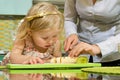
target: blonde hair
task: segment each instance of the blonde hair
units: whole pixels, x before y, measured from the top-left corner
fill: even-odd
[[[58,9],[56,6],[50,3],[44,2],[39,3],[35,4],[33,7],[32,6],[28,13],[24,19],[24,20],[18,28],[17,32],[16,39],[25,39],[28,35],[28,31],[30,30],[34,31],[48,29],[46,28],[59,27],[57,28],[62,29],[63,27],[64,20],[63,15]]]

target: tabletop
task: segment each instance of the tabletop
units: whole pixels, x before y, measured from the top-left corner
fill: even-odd
[[[1,70],[0,73],[0,80],[120,80],[120,75],[110,74],[103,74],[93,73],[89,73],[81,71],[81,69],[67,70],[51,70],[47,69],[49,70]]]

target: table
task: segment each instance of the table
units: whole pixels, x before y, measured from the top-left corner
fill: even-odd
[[[69,79],[74,80],[120,80],[120,75],[105,74],[101,74],[93,73],[82,72],[81,69],[77,69],[65,70],[48,70],[50,69],[46,70],[42,70],[36,69],[38,70],[1,70],[0,73],[0,80],[71,80]]]

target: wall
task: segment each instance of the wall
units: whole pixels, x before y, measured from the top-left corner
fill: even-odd
[[[0,0],[0,15],[26,15],[26,14],[31,6],[32,6],[32,0]]]
[[[23,17],[24,16],[12,16],[8,15],[10,16],[7,15],[5,16],[0,16],[0,50],[5,50],[6,51],[11,50],[12,45],[13,41],[13,35],[15,32],[15,30],[19,22]]]
[[[25,16],[32,5],[32,0],[0,0],[0,51],[2,50],[6,51],[11,50],[13,42],[13,35],[15,32],[15,30],[20,20]],[[0,53],[1,55],[1,51]]]

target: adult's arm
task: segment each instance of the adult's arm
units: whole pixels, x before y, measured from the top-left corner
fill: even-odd
[[[77,34],[77,25],[76,27],[77,15],[76,9],[75,5],[76,7],[75,3],[76,5],[76,0],[65,0],[64,12],[65,20],[65,25],[64,25],[66,36],[67,37],[72,34]]]
[[[118,45],[120,42],[120,34],[115,35],[117,36],[113,36],[102,42],[96,44],[100,47],[100,48],[102,56],[104,56],[108,54],[113,53],[118,51]]]

